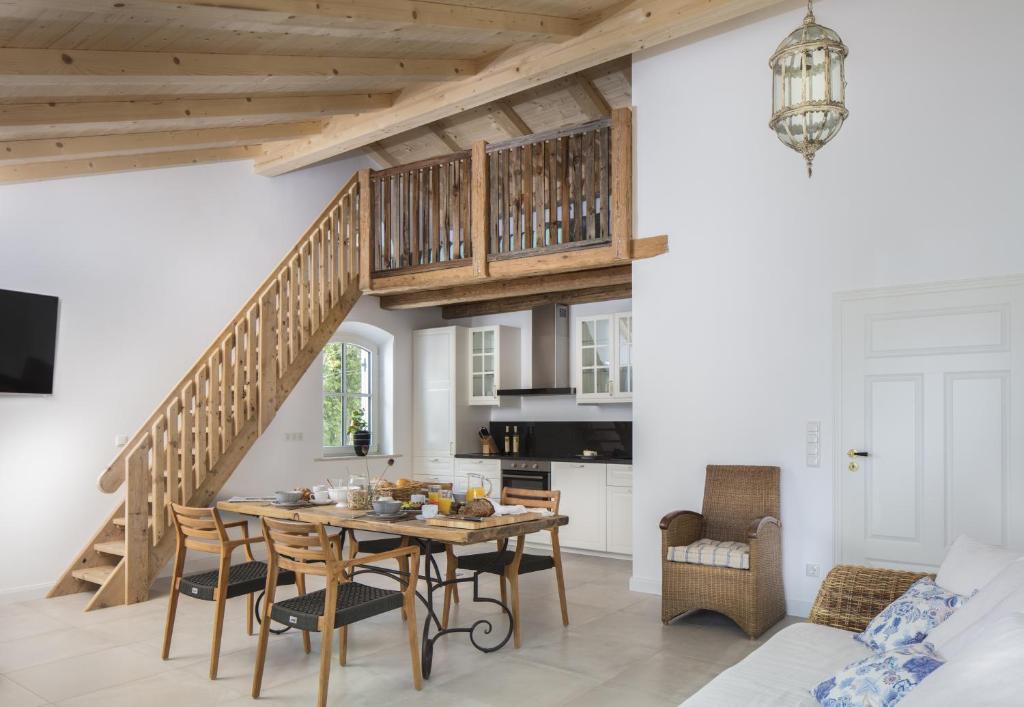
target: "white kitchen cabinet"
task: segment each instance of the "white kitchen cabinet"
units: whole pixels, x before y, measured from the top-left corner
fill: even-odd
[[[630,312],[619,313],[582,317],[577,320],[576,349],[574,363],[577,394],[577,401],[583,403],[629,402],[632,398],[633,386],[632,342],[632,316]]]
[[[606,548],[609,553],[632,554],[632,489],[628,487],[616,486],[608,486],[606,500],[606,515],[607,519],[606,534]]]
[[[606,552],[607,544],[606,517],[607,511],[606,465],[593,463],[552,462],[551,487],[561,492],[560,513],[569,516],[569,524],[559,528],[559,540],[562,547]]]
[[[468,367],[468,329],[452,326],[414,331],[413,337],[412,365],[413,371],[413,476],[447,476],[445,482],[451,482],[454,470],[454,454],[460,450],[471,450],[479,447],[478,429],[488,423],[488,416],[485,409],[472,407],[468,404],[468,378],[459,374]]]
[[[468,329],[468,401],[470,405],[500,405],[500,399],[497,394],[498,389],[521,387],[519,330],[513,327],[503,326],[485,326]]]

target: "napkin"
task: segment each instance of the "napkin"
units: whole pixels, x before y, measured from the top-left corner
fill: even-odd
[[[539,513],[543,515],[552,515],[551,510],[534,508],[529,509],[522,505],[502,505],[497,503],[492,500],[490,502],[494,509],[494,516],[511,515],[518,515],[528,513]]]

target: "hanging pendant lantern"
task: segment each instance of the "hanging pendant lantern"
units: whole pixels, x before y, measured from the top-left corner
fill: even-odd
[[[770,125],[784,144],[803,155],[807,163],[808,177],[812,176],[812,165],[815,154],[838,133],[848,115],[845,103],[845,60],[849,51],[836,32],[816,23],[812,5],[813,0],[808,0],[808,12],[801,27],[794,31],[781,43],[769,62],[773,77],[773,112]]]

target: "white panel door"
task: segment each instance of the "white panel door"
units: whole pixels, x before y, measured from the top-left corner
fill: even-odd
[[[1024,283],[1003,281],[986,284],[956,284],[924,288],[916,292],[843,298],[839,305],[840,449],[838,524],[841,562],[932,569],[940,563],[949,544],[962,532],[987,542],[1024,550],[1024,434],[1012,427],[1013,412],[1024,409]]]
[[[605,552],[607,546],[606,529],[606,466],[601,464],[553,462],[551,474],[552,489],[561,491],[559,513],[569,516],[569,523],[559,529],[560,546]]]
[[[413,404],[414,452],[418,457],[447,456],[454,454],[454,398],[453,361],[455,331],[450,328],[415,331],[413,342],[413,362],[414,400]]]

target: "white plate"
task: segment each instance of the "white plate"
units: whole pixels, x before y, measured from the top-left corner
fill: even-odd
[[[316,506],[322,506],[326,505],[335,504],[336,502],[329,499],[323,501],[319,501],[312,499],[308,502]]]

